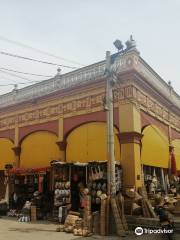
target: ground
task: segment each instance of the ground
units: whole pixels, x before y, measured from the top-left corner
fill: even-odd
[[[56,225],[48,222],[25,223],[21,223],[16,221],[17,220],[10,218],[5,217],[1,218],[0,219],[0,240],[54,240],[58,240],[56,239],[65,240],[74,240],[72,239],[80,240],[85,238],[80,237],[76,237],[71,234],[63,233],[56,232]],[[160,235],[149,235],[135,236],[132,232],[127,235],[127,236],[122,238],[122,239],[127,240],[137,239],[144,240],[154,240],[167,239],[165,235],[165,237]],[[119,237],[107,237],[94,236],[86,238],[88,240],[117,240],[121,238]],[[180,235],[176,235],[176,240],[180,239]]]

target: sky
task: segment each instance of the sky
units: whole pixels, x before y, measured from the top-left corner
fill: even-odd
[[[132,34],[137,43],[137,47],[142,57],[166,82],[171,81],[175,91],[180,94],[180,63],[179,59],[180,53],[180,0],[71,0],[33,0],[29,1],[19,0],[0,0],[0,52],[5,52],[54,63],[66,65],[72,67],[79,67],[90,64],[104,59],[106,50],[110,50],[113,54],[116,50],[113,45],[114,40],[119,39],[124,43],[129,37]],[[54,76],[57,71],[57,66],[28,61],[0,54],[0,95],[13,90],[13,86],[1,86],[4,85],[18,83],[20,88],[25,86],[33,81],[38,81],[48,79],[48,77],[40,77],[20,74],[12,75],[7,74],[2,68],[6,68],[14,70],[50,76]],[[35,49],[50,53],[53,57],[41,52],[36,51]],[[62,73],[69,71],[69,68],[62,68]],[[23,44],[33,48],[26,48]],[[14,42],[22,43],[21,45],[13,43]]]

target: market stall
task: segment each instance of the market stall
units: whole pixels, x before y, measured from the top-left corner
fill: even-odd
[[[51,211],[51,205],[50,182],[50,170],[49,166],[44,168],[12,168],[9,172],[9,210],[8,216],[28,216],[28,221],[30,220],[31,214],[31,207],[36,209],[36,216],[31,218],[38,219],[42,219],[46,218]],[[19,218],[23,221],[26,219]],[[28,208],[28,211],[25,209]]]
[[[106,229],[108,229],[107,224],[109,217],[109,206],[107,189],[107,162],[74,163],[67,163],[56,161],[51,162],[52,169],[51,174],[52,179],[51,182],[51,188],[54,193],[53,216],[53,220],[61,224],[58,230],[61,231],[72,232],[76,235],[90,234],[91,232],[98,233],[104,236],[107,232]],[[117,195],[121,192],[122,188],[122,171],[121,166],[117,164],[116,167],[116,189]],[[76,219],[77,221],[73,220]]]

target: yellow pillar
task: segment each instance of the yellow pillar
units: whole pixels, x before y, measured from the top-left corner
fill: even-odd
[[[60,160],[65,161],[66,161],[66,141],[64,139],[63,123],[63,118],[59,118],[58,121],[58,140],[57,144],[59,147],[59,148],[62,152],[62,159]]]
[[[140,151],[141,140],[142,136],[141,131],[141,126],[140,111],[136,106],[134,103],[126,103],[119,106],[119,126],[120,132],[121,156],[121,162],[123,170],[123,179],[124,187],[131,187],[135,186],[137,188],[142,186],[141,170]]]
[[[14,167],[19,167],[20,165],[20,157],[21,147],[19,145],[19,128],[17,124],[15,127],[14,145],[15,146],[11,149],[13,149],[15,154],[15,158]]]

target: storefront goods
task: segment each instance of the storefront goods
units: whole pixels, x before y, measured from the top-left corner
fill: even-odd
[[[155,218],[156,216],[156,215],[149,200],[148,199],[147,192],[145,186],[141,187],[139,190],[140,195],[141,193],[142,199],[142,206],[143,216],[146,217],[150,217]]]
[[[75,236],[79,236],[88,237],[92,235],[91,231],[90,233],[89,230],[85,228],[81,229],[82,228],[78,229],[75,228],[73,231],[73,233]]]
[[[107,202],[106,207],[106,234],[109,235],[110,225],[110,196],[107,196],[107,198],[105,198]]]
[[[100,235],[105,236],[106,234],[106,205],[107,203],[106,198],[105,200],[101,200],[101,204],[100,215]]]
[[[177,203],[175,205],[175,209],[173,210],[173,214],[176,216],[180,216],[180,199],[177,199]]]
[[[123,226],[126,232],[128,230],[128,226],[124,212],[124,198],[121,193],[119,193],[116,198],[117,205],[119,205],[120,217],[121,215]]]
[[[80,220],[79,216],[71,215],[73,214],[68,214],[65,221],[64,226],[65,224],[65,229],[69,227],[70,226],[75,227],[77,219],[78,220]]]
[[[70,187],[70,182],[57,182],[55,183],[54,200],[54,206],[59,207],[70,203],[70,192],[71,194]]]
[[[30,216],[21,216],[18,220],[18,222],[30,222],[31,220],[30,221]]]
[[[93,229],[92,224],[92,215],[87,215],[85,214],[83,218],[83,226],[86,227],[89,232],[92,233]]]
[[[93,233],[96,234],[100,234],[100,215],[99,211],[95,211],[97,212],[93,212],[92,215],[92,223]]]
[[[135,189],[133,188],[126,188],[125,191],[125,195],[130,198],[135,198]]]
[[[21,214],[18,220],[20,222],[28,222],[32,219],[30,219],[31,211],[31,202],[27,201],[26,202],[21,212]]]
[[[63,207],[59,207],[59,211],[58,215],[59,221],[60,223],[64,223],[65,220],[67,216],[67,207],[65,206],[61,206]]]
[[[121,217],[119,212],[118,209],[116,202],[116,199],[115,198],[111,198],[111,204],[113,215],[115,220],[116,228],[116,232],[118,236],[123,236],[125,235],[125,231],[123,226]]]
[[[65,226],[62,224],[60,224],[59,227],[56,228],[56,231],[59,232],[64,232],[64,230]]]
[[[31,221],[36,221],[37,219],[37,211],[36,206],[31,206]]]
[[[132,211],[133,215],[141,215],[141,208],[142,210],[141,206],[140,206],[136,203],[134,202],[132,205]]]
[[[10,217],[19,217],[19,215],[21,214],[17,213],[16,209],[11,209],[7,212],[7,216]]]

